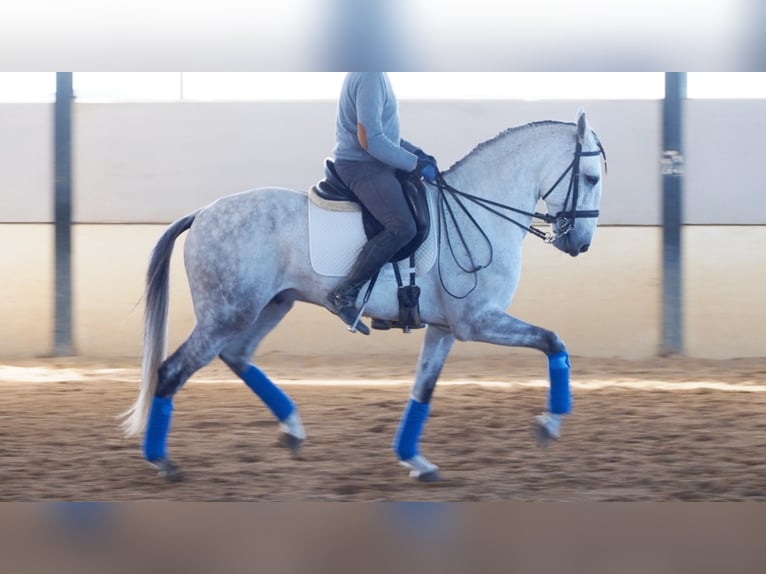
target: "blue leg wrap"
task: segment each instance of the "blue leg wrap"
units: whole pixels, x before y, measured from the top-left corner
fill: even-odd
[[[569,414],[572,409],[572,400],[570,388],[570,366],[569,357],[567,352],[562,352],[549,356],[549,372],[550,380],[549,403],[549,412],[555,414]]]
[[[144,438],[143,447],[144,455],[147,461],[166,460],[167,456],[166,452],[167,438],[169,432],[173,406],[172,398],[168,397],[154,397],[150,410],[149,418]]]
[[[400,460],[407,460],[418,454],[418,443],[430,410],[430,403],[423,403],[410,399],[403,415],[392,446]]]
[[[252,365],[240,376],[247,385],[265,404],[272,412],[280,422],[288,418],[295,410],[295,405],[287,395],[278,387],[261,371],[256,367]]]

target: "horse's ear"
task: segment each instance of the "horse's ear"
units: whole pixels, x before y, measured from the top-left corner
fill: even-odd
[[[585,113],[584,108],[580,108],[577,115],[577,134],[578,140],[581,144],[584,142],[585,134],[587,133],[588,127],[587,121]]]

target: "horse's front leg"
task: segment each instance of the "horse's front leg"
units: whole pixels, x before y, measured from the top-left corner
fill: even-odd
[[[412,388],[411,395],[402,417],[392,446],[401,464],[410,469],[410,476],[424,482],[434,482],[440,479],[438,468],[419,453],[419,440],[429,414],[431,398],[446,358],[456,339],[449,329],[435,325],[428,325],[418,363],[415,382]]]
[[[548,359],[550,384],[547,411],[535,418],[534,427],[539,442],[543,445],[560,437],[563,416],[571,412],[572,404],[570,386],[570,366],[569,355],[563,342],[556,333],[522,321],[501,311],[496,311],[472,315],[471,321],[461,322],[462,327],[454,329],[457,339],[489,343],[513,347],[533,348],[545,353]]]

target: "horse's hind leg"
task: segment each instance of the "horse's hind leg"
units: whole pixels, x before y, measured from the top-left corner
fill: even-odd
[[[167,441],[173,409],[173,397],[194,373],[209,363],[218,353],[225,340],[215,336],[198,325],[187,340],[168,358],[161,365],[158,370],[158,383],[151,406],[143,443],[144,458],[159,470],[160,475],[171,481],[181,480],[181,474],[177,467],[167,458]]]
[[[429,324],[421,351],[415,381],[410,398],[403,414],[392,446],[401,464],[410,469],[410,476],[424,482],[434,482],[440,479],[438,468],[419,453],[419,440],[429,414],[431,397],[447,356],[455,340],[451,331],[446,328]]]
[[[266,405],[279,422],[281,433],[280,443],[290,449],[295,458],[299,458],[301,446],[306,436],[298,411],[294,403],[288,395],[251,362],[251,358],[256,348],[266,335],[271,332],[292,308],[295,300],[283,294],[276,297],[263,309],[254,325],[235,340],[228,344],[219,357],[227,364]]]

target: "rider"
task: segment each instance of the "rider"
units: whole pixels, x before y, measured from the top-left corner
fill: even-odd
[[[398,103],[386,72],[350,72],[345,77],[338,105],[336,123],[336,143],[333,153],[337,173],[384,229],[365,244],[345,280],[326,295],[325,306],[351,327],[358,316],[356,301],[362,285],[373,277],[391,257],[412,240],[416,233],[416,226],[396,175],[396,170],[411,172],[433,183],[439,170],[434,158],[400,137]],[[369,335],[369,328],[360,320],[355,327],[365,335]]]

